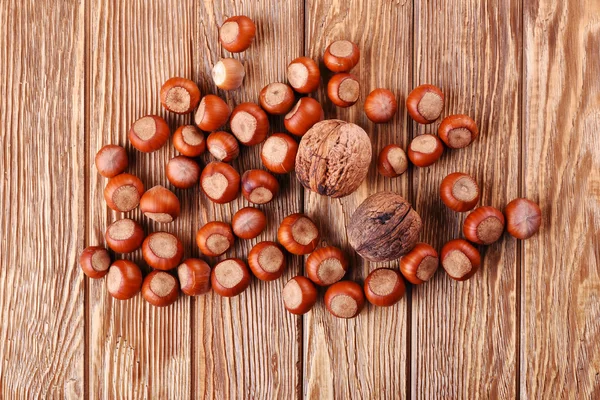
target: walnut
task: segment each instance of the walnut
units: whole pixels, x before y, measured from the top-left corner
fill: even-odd
[[[304,187],[320,194],[337,198],[349,195],[357,189],[366,177],[372,157],[372,148],[370,140],[367,134],[362,128],[355,124],[339,120],[325,120],[314,125],[303,137],[300,143],[296,159],[296,174],[298,179]]]
[[[354,212],[347,227],[347,233],[350,244],[357,251],[359,255],[368,260],[377,262],[394,260],[409,252],[417,243],[422,226],[421,219],[419,215],[404,198],[393,192],[381,192],[368,197]]]

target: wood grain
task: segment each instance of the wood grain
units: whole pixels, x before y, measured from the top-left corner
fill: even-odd
[[[213,398],[295,398],[301,396],[301,318],[287,313],[283,307],[281,291],[286,281],[300,272],[301,258],[289,256],[287,270],[283,277],[273,282],[262,282],[253,278],[249,289],[237,297],[229,299],[212,294],[196,299],[193,307],[194,329],[194,396]],[[199,1],[195,15],[193,49],[194,78],[199,82],[204,93],[215,93],[226,99],[231,107],[246,101],[257,102],[260,90],[270,82],[286,82],[286,69],[289,62],[303,53],[303,2],[282,2],[275,0],[264,0],[248,2],[210,1]],[[253,244],[265,240],[275,241],[278,224],[285,216],[302,210],[302,198],[300,186],[292,175],[283,175],[278,178],[281,186],[280,194],[267,206],[259,206],[268,216],[268,227],[256,240],[237,240],[235,249],[221,258],[236,256],[245,259]],[[220,47],[217,30],[227,17],[247,14],[257,25],[256,39],[247,51],[233,55]],[[210,70],[221,57],[238,58],[245,65],[246,75],[241,89],[228,92],[217,90],[212,81]],[[203,196],[200,202],[201,216],[195,221],[196,229],[212,219],[230,222],[235,211],[250,204],[240,195],[237,201],[224,205],[214,204]],[[259,153],[261,145],[243,149],[240,156],[233,164],[240,174],[249,169],[262,169]],[[282,117],[270,119],[272,132],[283,131]],[[203,161],[208,163],[211,159],[207,154]],[[208,260],[213,266],[218,260]]]
[[[522,244],[521,361],[520,380],[522,398],[600,398],[600,354],[597,343],[600,337],[600,239],[600,99],[600,3],[594,0],[557,2],[546,0],[524,2],[524,87],[523,132],[527,133],[523,145],[523,184],[522,195],[540,204],[543,220],[540,233]]]
[[[143,154],[134,149],[126,138],[129,127],[137,119],[150,113],[165,117],[173,132],[181,124],[192,122],[190,116],[176,116],[161,108],[159,93],[162,83],[172,76],[192,77],[192,20],[194,5],[191,1],[174,2],[162,1],[137,1],[118,3],[91,0],[88,11],[88,84],[87,168],[90,183],[88,225],[88,244],[103,243],[103,235],[108,224],[122,216],[107,209],[102,194],[107,179],[100,177],[93,165],[94,154],[105,144],[112,143],[125,146],[130,157],[129,172],[141,178],[147,189],[160,183],[174,191],[182,201],[182,216],[172,224],[151,223],[136,210],[128,215],[144,225],[148,233],[163,230],[175,233],[184,243],[186,258],[197,254],[194,238],[197,216],[198,192],[196,188],[187,191],[177,190],[166,181],[164,169],[168,160],[176,154],[171,142],[155,153]],[[191,393],[191,355],[190,298],[182,296],[175,305],[162,309],[151,306],[139,295],[128,301],[113,300],[107,293],[104,280],[88,282],[89,394],[90,398],[189,398]],[[145,272],[149,271],[138,252],[123,257],[139,262]]]
[[[456,213],[445,207],[439,196],[439,185],[445,176],[453,172],[464,172],[472,175],[479,183],[481,194],[479,205],[490,205],[501,209],[518,194],[519,181],[520,126],[521,25],[522,9],[520,0],[494,2],[440,0],[436,1],[415,0],[414,86],[429,83],[439,86],[447,96],[443,116],[462,113],[472,116],[480,127],[480,137],[468,148],[461,150],[446,150],[440,161],[432,167],[414,170],[414,202],[424,221],[422,240],[431,244],[440,251],[445,242],[462,236],[462,225],[465,214]],[[480,247],[483,261],[479,272],[467,282],[454,282],[440,269],[431,281],[413,289],[411,390],[416,398],[516,398],[518,306],[518,265],[516,241],[505,235],[499,242],[486,248]],[[438,122],[428,126],[413,124],[413,134],[437,133]]]
[[[80,398],[84,393],[84,290],[83,275],[77,266],[79,249],[83,245],[84,227],[84,118],[84,5],[75,1],[61,2],[60,6],[32,1],[2,1],[0,11],[0,93],[2,100],[0,107],[0,202],[2,209],[0,226],[0,398]]]
[[[374,88],[388,88],[397,94],[399,105],[404,102],[404,95],[409,90],[412,71],[412,2],[309,0],[306,4],[306,54],[321,63],[323,83],[317,97],[323,105],[327,118],[338,118],[356,123],[366,130],[372,140],[374,160],[385,145],[393,143],[407,146],[407,115],[403,106],[391,123],[378,125],[369,122],[363,111],[363,101]],[[407,392],[407,299],[390,308],[379,308],[368,305],[355,320],[339,320],[326,311],[323,301],[319,300],[312,312],[306,315],[304,322],[304,396],[311,399],[332,398],[404,398]],[[339,246],[351,257],[351,270],[347,278],[361,283],[371,270],[386,264],[372,264],[364,261],[348,246],[345,226],[356,207],[368,196],[384,189],[395,191],[407,197],[409,192],[409,174],[395,179],[382,178],[377,172],[373,161],[367,179],[355,193],[342,199],[331,199],[306,191],[305,196],[305,212],[319,223],[324,244]],[[360,102],[347,109],[336,108],[325,95],[327,80],[331,74],[327,72],[322,62],[322,56],[328,44],[337,39],[347,39],[356,42],[361,51],[360,63],[351,71],[361,82]],[[397,263],[390,263],[392,267],[397,268]]]

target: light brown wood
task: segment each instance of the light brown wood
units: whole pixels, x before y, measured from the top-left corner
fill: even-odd
[[[285,282],[300,272],[301,257],[289,256],[287,270],[281,279],[271,282],[262,282],[253,277],[250,287],[238,297],[228,299],[212,294],[198,298],[193,306],[195,356],[193,364],[194,372],[194,396],[213,398],[295,398],[301,396],[301,318],[289,314],[283,307],[281,291]],[[246,101],[257,103],[260,90],[270,82],[286,82],[287,63],[303,53],[303,2],[284,2],[268,0],[239,3],[206,0],[200,3],[195,13],[193,48],[194,79],[200,83],[203,93],[214,93],[226,99],[231,107]],[[302,210],[302,198],[300,185],[293,175],[279,175],[280,193],[270,204],[257,207],[264,210],[268,218],[267,228],[258,238],[250,240],[237,239],[235,249],[219,259],[236,256],[245,259],[253,244],[265,240],[276,241],[277,228],[283,217]],[[242,53],[230,54],[219,45],[218,28],[229,16],[248,15],[257,25],[256,37],[249,49]],[[241,89],[227,92],[216,88],[211,77],[212,66],[222,57],[232,57],[240,60],[245,66],[246,75]],[[197,228],[210,220],[220,220],[230,223],[235,210],[250,205],[240,194],[239,199],[227,205],[218,205],[201,196],[201,216],[195,220]],[[263,169],[259,154],[262,145],[242,148],[239,158],[231,164],[241,173],[249,169]],[[283,132],[283,117],[270,117],[271,132]],[[203,161],[212,161],[207,154]],[[211,258],[210,262],[213,266],[217,260]]]
[[[542,210],[543,220],[540,233],[522,244],[521,346],[520,393],[523,398],[600,398],[600,355],[597,344],[600,333],[600,309],[597,304],[600,290],[600,146],[598,135],[600,128],[600,3],[592,0],[556,2],[549,0],[524,1],[524,50],[523,125],[524,139],[522,196],[538,202]]]
[[[112,143],[126,146],[130,159],[129,172],[141,178],[147,188],[161,184],[174,191],[182,201],[182,216],[172,224],[163,225],[147,220],[137,209],[127,215],[143,224],[147,233],[165,230],[176,234],[184,244],[186,258],[197,254],[194,237],[198,213],[198,189],[175,190],[166,179],[164,167],[176,153],[170,141],[155,153],[144,154],[134,149],[126,136],[132,122],[147,114],[156,114],[166,118],[172,132],[181,124],[191,122],[191,116],[176,116],[161,107],[159,93],[162,83],[172,76],[192,77],[192,50],[190,42],[192,36],[193,2],[187,1],[173,3],[137,1],[115,4],[91,0],[88,11],[88,61],[87,160],[86,172],[89,176],[88,245],[102,244],[106,226],[120,216],[107,209],[102,194],[107,180],[98,174],[93,164],[95,153],[105,144]],[[88,308],[87,326],[89,341],[89,397],[94,398],[128,397],[135,398],[189,398],[191,394],[191,357],[190,298],[183,296],[172,306],[160,309],[145,302],[140,295],[128,301],[113,300],[107,293],[105,280],[88,281]],[[149,269],[142,260],[141,251],[122,257],[138,262],[147,273]]]
[[[381,87],[395,92],[401,106],[409,89],[412,71],[412,2],[311,0],[306,3],[307,24],[306,29],[306,55],[320,62],[323,78],[323,83],[317,97],[324,107],[326,118],[338,118],[356,123],[365,129],[371,138],[374,161],[382,148],[391,143],[397,143],[405,147],[407,143],[407,115],[402,105],[392,123],[377,125],[368,121],[363,111],[364,100],[371,90]],[[351,320],[337,319],[327,312],[321,297],[314,309],[304,317],[304,395],[311,399],[340,398],[406,398],[408,381],[407,372],[407,298],[391,308],[379,308],[367,305],[358,318]],[[351,257],[351,271],[346,278],[362,283],[368,272],[383,264],[371,264],[360,259],[347,243],[345,226],[356,207],[369,195],[385,189],[395,191],[409,198],[409,173],[395,179],[384,178],[378,174],[373,161],[367,179],[355,193],[342,199],[331,199],[306,191],[305,198],[305,212],[319,222],[323,244],[339,246]],[[361,85],[359,102],[350,108],[342,109],[335,107],[326,96],[326,83],[331,75],[321,61],[328,43],[338,39],[347,39],[356,43],[361,51],[360,63],[350,72],[358,77]],[[387,264],[397,269],[397,262]],[[399,28],[403,34],[396,34]]]
[[[84,310],[85,285],[77,263],[85,234],[84,207],[84,82],[84,2],[64,1],[59,8],[50,3],[3,1],[0,7],[0,169],[0,204],[2,208],[0,220],[0,398],[81,398],[84,394],[85,339]]]
[[[472,175],[479,184],[481,192],[480,205],[490,205],[501,209],[518,194],[521,140],[520,118],[521,34],[521,1],[513,0],[489,4],[477,0],[428,2],[417,0],[415,4],[414,71],[413,86],[429,83],[439,86],[445,94],[446,104],[442,117],[454,114],[467,114],[474,118],[480,128],[480,136],[470,147],[460,150],[446,150],[440,161],[431,167],[413,170],[414,194],[413,200],[424,221],[422,239],[440,251],[445,242],[463,236],[462,226],[466,213],[462,214],[449,210],[439,198],[439,185],[445,176],[453,172],[464,172]],[[499,242],[489,247],[480,247],[483,262],[479,271],[467,282],[453,282],[441,268],[431,281],[414,289],[411,314],[412,344],[411,390],[416,398],[516,398],[518,306],[518,265],[516,241],[505,234]],[[441,119],[432,125],[424,126],[413,123],[413,134],[436,133]]]

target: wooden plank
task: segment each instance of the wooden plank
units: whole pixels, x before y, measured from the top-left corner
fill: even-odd
[[[91,0],[89,6],[88,49],[89,99],[88,122],[87,171],[90,183],[88,244],[102,243],[106,226],[120,216],[106,208],[102,192],[107,181],[99,175],[93,165],[94,156],[98,149],[109,143],[124,145],[130,157],[130,172],[141,178],[147,189],[159,183],[175,191],[182,203],[181,218],[166,226],[150,222],[137,210],[129,214],[146,227],[147,233],[162,230],[175,233],[184,243],[186,258],[195,255],[194,232],[196,226],[198,197],[197,189],[186,191],[176,190],[166,180],[164,168],[168,160],[176,154],[171,142],[155,153],[143,154],[133,149],[127,138],[128,129],[135,120],[147,114],[156,114],[165,117],[173,132],[180,125],[191,122],[191,116],[177,117],[161,108],[159,93],[162,83],[172,76],[192,77],[192,50],[191,46],[193,3],[189,1],[136,1],[117,3]],[[191,390],[191,356],[190,298],[183,296],[172,306],[160,309],[147,304],[140,295],[128,301],[113,300],[107,293],[104,280],[89,282],[89,370],[89,397],[94,398],[189,398]],[[139,251],[127,257],[139,263],[148,271]]]
[[[301,396],[301,352],[300,347],[301,319],[284,311],[281,293],[284,283],[302,269],[300,257],[289,257],[287,270],[283,277],[273,282],[263,282],[253,279],[249,289],[239,296],[231,299],[221,298],[213,293],[197,299],[193,305],[194,331],[194,397],[221,398],[276,398],[289,399]],[[286,67],[289,62],[303,53],[303,2],[292,1],[263,0],[248,2],[212,1],[200,1],[193,25],[196,29],[192,46],[194,50],[194,78],[200,83],[203,93],[215,93],[225,99],[231,107],[246,101],[257,102],[259,91],[270,82],[286,82]],[[246,75],[242,88],[229,92],[218,90],[211,80],[211,67],[222,57],[232,57],[230,53],[221,48],[218,38],[218,28],[226,18],[235,15],[246,15],[255,21],[257,28],[256,37],[251,47],[245,52],[232,55],[245,65]],[[265,240],[276,240],[277,226],[286,215],[302,210],[302,198],[300,186],[292,174],[278,177],[281,187],[279,196],[268,205],[259,207],[264,210],[268,218],[268,227],[256,240],[237,240],[235,249],[221,258],[236,256],[245,259],[253,244]],[[200,202],[202,211],[195,223],[196,229],[208,221],[219,220],[230,222],[235,211],[250,204],[240,195],[239,199],[227,205],[216,205],[203,196]],[[232,165],[241,173],[247,169],[262,168],[258,146],[242,149],[240,157]],[[271,118],[271,132],[283,132],[282,117]],[[205,163],[211,160],[208,155],[203,158]],[[213,266],[218,260],[209,259]]]
[[[407,115],[403,106],[391,123],[379,125],[369,122],[363,111],[363,101],[371,90],[381,87],[390,89],[397,94],[398,104],[402,104],[410,87],[412,70],[412,1],[368,1],[308,0],[306,14],[306,43],[307,55],[320,62],[325,77],[317,96],[324,106],[326,118],[338,118],[356,123],[366,130],[372,140],[374,160],[383,147],[391,143],[407,146]],[[379,308],[368,305],[357,318],[350,320],[337,319],[326,311],[321,297],[316,306],[304,319],[304,393],[307,398],[405,398],[407,389],[407,299],[390,308]],[[395,179],[384,178],[377,173],[373,161],[367,179],[355,193],[342,199],[330,199],[307,191],[305,195],[305,212],[319,222],[324,243],[339,246],[351,257],[351,270],[347,278],[361,283],[370,271],[385,264],[366,263],[351,248],[347,242],[345,227],[353,211],[367,196],[383,190],[393,190],[409,198],[409,173]],[[347,39],[357,43],[361,53],[360,63],[352,71],[361,81],[360,101],[352,107],[343,109],[335,107],[326,96],[326,83],[330,75],[322,63],[323,54],[329,43],[338,39]],[[387,264],[397,269],[398,263]]]
[[[489,205],[503,209],[507,202],[518,196],[520,140],[520,95],[522,16],[521,0],[494,2],[442,0],[433,1],[415,0],[415,57],[414,86],[425,83],[431,83],[441,87],[446,96],[446,104],[443,116],[462,113],[472,116],[480,128],[480,138],[465,150],[446,151],[441,160],[430,168],[414,170],[414,202],[424,221],[422,240],[431,244],[440,251],[445,242],[462,236],[462,225],[466,214],[458,214],[445,207],[439,196],[439,186],[443,178],[450,173],[459,171],[471,174],[478,181],[481,191],[480,205]],[[516,242],[506,234],[499,242],[486,248],[480,247],[483,261],[479,272],[467,282],[454,282],[440,269],[432,281],[413,289],[411,385],[415,398],[516,398],[516,386],[518,342],[518,256]],[[413,134],[437,133],[439,122],[426,126],[414,124]]]
[[[63,1],[58,8],[52,2],[18,1],[3,1],[0,11],[0,91],[3,100],[0,109],[0,203],[2,207],[0,222],[0,322],[0,398],[81,398],[84,394],[84,293],[83,275],[78,266],[78,258],[84,235],[84,62],[84,4],[76,1]]]
[[[524,92],[523,123],[524,140],[523,149],[524,182],[522,195],[540,204],[543,220],[540,233],[522,244],[521,362],[520,389],[523,398],[600,398],[600,353],[597,342],[600,332],[600,311],[597,300],[600,295],[600,146],[598,135],[600,129],[600,52],[600,3],[593,0],[556,2],[548,0],[536,0],[524,2]]]

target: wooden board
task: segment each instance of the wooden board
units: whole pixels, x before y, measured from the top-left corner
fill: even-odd
[[[539,203],[543,214],[541,233],[522,244],[521,348],[520,390],[523,398],[600,398],[600,354],[597,343],[600,335],[600,239],[600,110],[600,3],[594,0],[559,2],[548,0],[524,1],[524,52],[523,125],[524,139],[522,195]]]
[[[229,299],[212,294],[195,299],[193,309],[195,358],[193,364],[193,397],[224,398],[274,398],[289,399],[301,396],[301,346],[302,319],[288,313],[283,307],[281,291],[285,282],[300,272],[301,257],[289,256],[287,270],[283,277],[273,282],[262,282],[254,278],[249,289],[239,296]],[[303,3],[262,0],[250,2],[210,1],[199,2],[199,8],[195,11],[194,34],[192,42],[193,54],[194,80],[200,83],[203,93],[214,93],[226,99],[231,107],[246,101],[257,103],[260,90],[271,82],[286,82],[286,71],[288,63],[303,53]],[[228,16],[247,15],[257,23],[256,40],[246,52],[232,55],[244,64],[246,73],[242,88],[234,91],[217,90],[211,78],[211,68],[221,57],[232,57],[231,53],[221,48],[218,38],[218,28]],[[278,177],[281,186],[280,193],[274,201],[258,208],[263,209],[268,217],[267,229],[257,238],[252,240],[237,240],[235,249],[218,259],[237,256],[244,259],[254,244],[265,240],[276,241],[277,227],[285,216],[302,210],[302,188],[292,174]],[[196,229],[208,221],[219,220],[230,222],[235,211],[250,204],[241,196],[234,202],[224,205],[215,204],[201,195],[201,215],[195,221]],[[259,154],[261,145],[242,148],[240,156],[232,165],[241,173],[250,169],[263,169]],[[271,132],[283,132],[282,117],[270,118]],[[212,161],[211,157],[206,155],[203,162]],[[209,259],[212,266],[218,261]]]
[[[85,285],[77,264],[85,233],[84,216],[84,69],[84,6],[82,2],[64,1],[59,8],[50,3],[3,1],[0,7],[0,129],[0,201],[1,208],[0,229],[0,398],[80,398],[84,393],[85,338],[84,309]]]
[[[461,237],[464,214],[453,212],[444,205],[439,196],[439,186],[444,176],[454,172],[464,172],[472,175],[480,185],[481,196],[479,205],[490,205],[502,209],[509,201],[518,196],[521,141],[520,116],[521,34],[521,0],[487,3],[476,0],[460,1],[441,0],[434,2],[415,0],[414,72],[413,86],[429,82],[440,87],[447,97],[444,115],[467,114],[474,118],[480,129],[480,137],[468,149],[447,151],[433,167],[413,170],[413,201],[424,222],[422,240],[431,244],[440,251],[446,241]],[[480,247],[483,261],[479,272],[467,282],[453,282],[441,268],[431,281],[414,289],[411,319],[412,335],[411,389],[417,398],[436,396],[451,398],[515,398],[517,391],[515,375],[518,368],[518,254],[515,240],[505,234],[501,241],[489,247]],[[440,121],[428,126],[413,124],[413,134],[436,133]]]
[[[403,106],[392,122],[380,125],[369,122],[363,111],[363,101],[370,91],[380,87],[396,92],[400,106],[404,101],[404,96],[410,88],[412,69],[412,2],[309,0],[306,4],[306,55],[320,62],[324,80],[317,97],[323,105],[327,118],[338,118],[356,123],[366,130],[372,140],[374,159],[385,144],[396,143],[406,146],[407,140],[407,115]],[[304,317],[304,396],[311,399],[332,398],[393,398],[406,397],[408,388],[407,363],[410,358],[408,351],[407,298],[391,308],[379,308],[367,305],[359,317],[352,320],[337,319],[327,312],[321,297],[313,311]],[[361,283],[370,271],[385,264],[371,264],[359,258],[347,243],[345,226],[356,207],[369,195],[385,189],[395,191],[408,197],[409,189],[409,174],[396,179],[383,178],[377,172],[373,161],[367,179],[355,193],[342,199],[331,199],[306,191],[305,198],[305,212],[319,223],[323,244],[339,246],[351,257],[351,270],[347,278]],[[361,51],[360,63],[351,71],[361,82],[360,102],[345,110],[335,107],[326,96],[326,84],[330,75],[322,63],[323,54],[328,44],[337,39],[347,39],[357,43]],[[401,28],[402,34],[389,34]],[[389,264],[397,269],[397,263]]]

